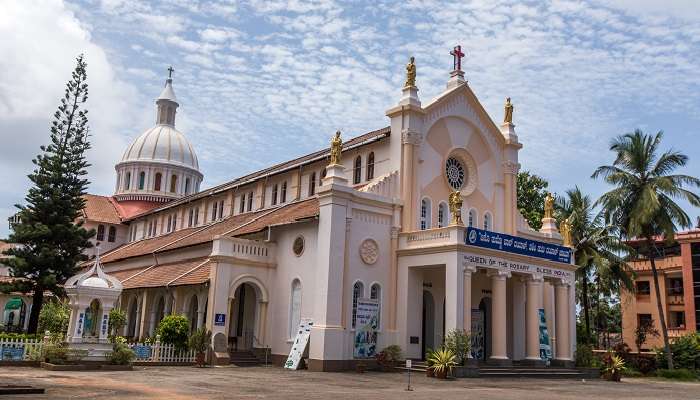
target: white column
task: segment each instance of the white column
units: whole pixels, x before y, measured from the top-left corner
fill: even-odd
[[[102,311],[99,321],[94,322],[99,323],[98,330],[99,334],[98,335],[100,343],[107,343],[108,339],[109,331],[108,322],[109,314],[112,308],[113,307],[105,307],[103,304]]]
[[[463,318],[464,314],[463,308],[462,310],[464,290],[462,285],[464,281],[463,274],[463,270],[459,258],[456,254],[450,257],[445,266],[445,318],[444,325],[445,329],[444,334],[456,329],[462,329],[464,322]]]
[[[472,301],[472,274],[477,271],[475,266],[465,266],[463,276],[463,330],[466,332],[471,332],[471,323]]]
[[[498,270],[490,272],[492,288],[492,308],[491,312],[492,316],[492,353],[489,361],[501,364],[510,362],[507,355],[507,323],[506,319],[507,305],[506,280],[511,274],[507,271]]]
[[[569,323],[569,293],[570,285],[566,282],[560,281],[555,284],[555,306],[556,322],[555,326],[556,332],[556,359],[562,361],[571,361]]]
[[[539,309],[542,308],[542,293],[543,279],[541,276],[531,275],[526,283],[527,287],[526,320],[526,360],[538,363],[542,361],[540,357],[539,328]]]
[[[78,303],[73,306],[72,314],[75,319],[73,324],[74,328],[71,340],[69,340],[73,343],[78,343],[82,342],[82,338],[84,325],[85,314],[84,312],[85,306],[79,303]]]

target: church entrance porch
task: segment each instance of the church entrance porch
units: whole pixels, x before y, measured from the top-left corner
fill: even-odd
[[[243,283],[236,289],[234,297],[231,301],[231,307],[229,333],[229,348],[233,351],[253,350],[256,332],[256,323],[258,316],[258,297],[254,286],[249,283]]]

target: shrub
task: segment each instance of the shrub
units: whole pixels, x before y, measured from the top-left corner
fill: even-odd
[[[457,363],[460,365],[464,365],[469,357],[471,349],[471,336],[469,332],[459,329],[452,329],[445,337],[445,348],[451,351],[455,355]]]
[[[204,327],[201,327],[190,336],[189,341],[189,348],[197,353],[205,353],[209,349],[212,338],[212,332],[208,330]]]
[[[108,321],[108,332],[112,335],[116,335],[118,330],[122,328],[126,323],[126,313],[119,308],[115,308],[110,311]]]
[[[628,362],[631,358],[631,348],[625,342],[621,342],[614,345],[612,349],[615,353],[615,354],[626,362]]]
[[[652,372],[656,369],[656,363],[654,358],[644,357],[640,357],[642,356],[636,358],[634,365],[638,371],[642,374],[647,375]]]
[[[377,353],[375,357],[378,363],[383,367],[391,367],[395,366],[397,362],[403,358],[402,354],[402,350],[400,346],[396,345],[390,345],[383,349],[381,352]]]
[[[120,336],[114,337],[113,351],[109,355],[110,362],[113,364],[122,365],[126,365],[130,364],[134,360],[136,356],[134,352],[126,343],[126,339]]]
[[[170,344],[174,345],[176,350],[179,352],[186,350],[188,345],[188,339],[190,328],[188,319],[183,315],[168,315],[163,318],[159,324],[156,332],[160,337],[161,343]]]
[[[677,339],[670,345],[671,351],[673,355],[674,367],[680,369],[700,369],[700,333],[691,333],[682,336]],[[669,368],[666,359],[665,352],[662,347],[661,349],[657,349],[657,357],[656,361],[659,368]]]
[[[47,330],[53,334],[65,334],[67,331],[70,315],[70,306],[65,302],[54,300],[43,304],[39,314],[38,327],[38,332],[45,332]]]
[[[658,369],[657,372],[657,376],[668,379],[688,381],[693,381],[698,379],[696,372],[686,369],[675,369],[671,370],[667,369]]]
[[[451,372],[452,368],[456,365],[456,357],[454,353],[448,349],[444,348],[433,352],[430,357],[431,359],[432,368],[436,375],[444,378],[447,374]]]
[[[42,339],[43,336],[37,334],[15,333],[0,333],[0,339],[16,339],[20,340],[27,339]]]
[[[576,366],[578,367],[589,368],[594,366],[594,357],[592,348],[590,345],[578,343],[577,345],[575,354],[576,360]]]
[[[621,374],[627,370],[625,362],[623,358],[608,351],[604,357],[604,366],[602,370],[604,377],[609,380],[614,381],[620,381]]]

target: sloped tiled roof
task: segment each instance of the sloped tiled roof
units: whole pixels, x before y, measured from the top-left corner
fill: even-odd
[[[85,205],[83,212],[84,217],[88,220],[99,222],[114,224],[120,224],[122,220],[110,197],[88,194],[84,195]]]
[[[258,232],[270,226],[293,223],[308,218],[316,217],[319,212],[319,205],[317,197],[290,203],[276,208],[232,216],[218,222],[201,227],[183,229],[165,235],[133,242],[115,249],[100,257],[103,264],[133,257],[141,256],[210,242],[217,236],[221,235],[233,237]]]
[[[110,275],[117,277],[122,283],[124,289],[128,289],[199,284],[206,282],[209,278],[210,264],[208,258],[197,258],[188,260],[128,270],[111,272]]]

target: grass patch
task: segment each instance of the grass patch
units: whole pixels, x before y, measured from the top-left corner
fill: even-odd
[[[696,371],[685,369],[675,369],[671,370],[667,369],[658,369],[657,372],[657,376],[667,379],[683,381],[694,381],[698,380],[698,375]]]

